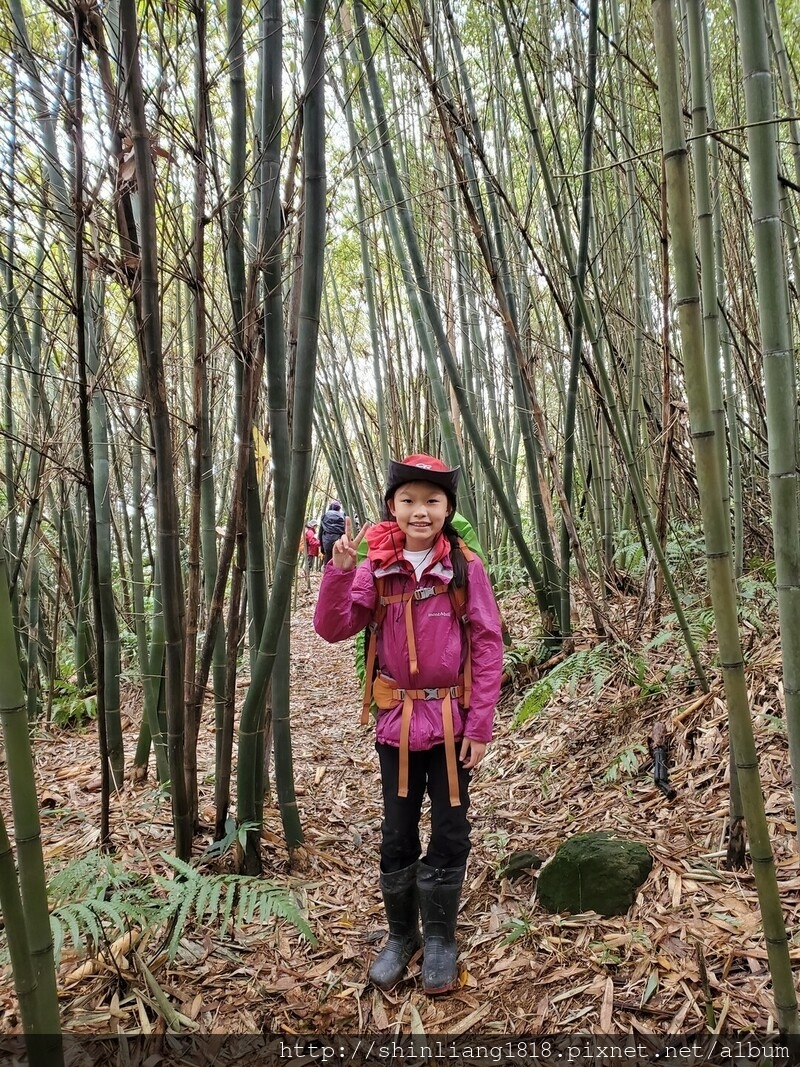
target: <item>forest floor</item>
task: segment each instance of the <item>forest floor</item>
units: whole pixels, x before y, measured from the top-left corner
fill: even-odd
[[[507,687],[498,712],[496,738],[472,783],[473,846],[459,918],[460,984],[456,992],[435,999],[423,995],[417,959],[403,982],[388,995],[369,986],[366,972],[386,929],[376,876],[381,813],[379,779],[371,731],[359,726],[360,697],[350,642],[330,647],[315,635],[311,623],[318,576],[312,594],[300,591],[293,617],[292,725],[297,793],[305,839],[300,869],[289,870],[277,807],[267,805],[263,838],[266,876],[293,893],[318,941],[311,945],[286,920],[225,928],[188,925],[174,960],[145,953],[153,983],[136,963],[136,951],[119,955],[117,966],[98,964],[76,971],[81,959],[67,944],[58,972],[64,1031],[85,1034],[164,1032],[165,1004],[181,1013],[189,1032],[311,1034],[672,1034],[704,1031],[711,1014],[717,1029],[771,1032],[776,1026],[753,874],[724,869],[728,768],[727,724],[718,677],[709,696],[677,685],[650,696],[643,679],[617,673],[595,693],[591,676],[558,692],[543,711],[518,728],[511,721],[524,684]],[[533,870],[512,881],[499,874],[509,854],[526,849],[549,858],[561,842],[577,832],[610,829],[647,845],[655,865],[626,916],[550,915],[537,903]],[[793,961],[800,959],[800,884],[780,684],[780,652],[776,638],[753,636],[747,670],[766,802]],[[97,747],[94,728],[78,733],[49,729],[34,739],[48,871],[98,847]],[[151,779],[128,783],[112,803],[113,841],[122,866],[171,874],[161,855],[172,850],[170,807]],[[672,733],[670,775],[677,796],[667,800],[646,769],[646,738],[657,721]],[[213,826],[213,723],[207,715],[200,735],[201,818]],[[509,601],[503,606],[514,643],[532,642],[530,605]],[[19,1028],[8,976],[0,985],[0,1033]],[[127,692],[126,756],[132,757],[140,711],[135,689]],[[656,677],[678,653],[654,652],[648,676]],[[208,835],[195,846],[198,857],[211,841]]]

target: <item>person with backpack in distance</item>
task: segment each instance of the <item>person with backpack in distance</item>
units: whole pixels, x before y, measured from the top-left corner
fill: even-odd
[[[456,985],[458,971],[455,935],[459,901],[470,850],[469,785],[471,772],[480,764],[492,735],[493,716],[500,689],[503,652],[499,614],[483,563],[460,539],[452,524],[460,468],[450,469],[438,458],[419,454],[389,464],[384,521],[353,534],[350,518],[332,550],[332,565],[325,569],[313,621],[316,631],[329,642],[344,640],[370,625],[362,724],[368,721],[371,702],[377,704],[376,745],[381,771],[384,814],[380,858],[380,881],[390,937],[368,971],[371,982],[384,991],[393,988],[422,943],[418,921],[421,914],[424,939],[422,976],[426,994],[445,993]],[[431,831],[423,859],[418,823],[426,790],[431,801]],[[358,548],[364,536],[368,545],[367,559],[358,565]]]
[[[318,561],[320,554],[320,542],[316,532],[316,523],[308,522],[305,527],[304,534],[304,541],[305,569],[307,574],[312,570],[316,570]]]
[[[338,499],[332,499],[329,504],[320,521],[319,534],[323,552],[323,569],[330,562],[334,543],[345,532],[345,516]]]

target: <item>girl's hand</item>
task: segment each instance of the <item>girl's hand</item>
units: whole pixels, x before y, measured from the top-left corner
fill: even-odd
[[[350,516],[345,516],[345,533],[334,543],[332,553],[332,561],[335,568],[347,571],[355,568],[358,563],[358,547],[370,523],[364,523],[356,536],[352,537],[352,526]]]
[[[464,737],[462,743],[460,754],[460,759],[465,769],[470,770],[477,768],[484,756],[487,748],[487,743],[478,741]]]

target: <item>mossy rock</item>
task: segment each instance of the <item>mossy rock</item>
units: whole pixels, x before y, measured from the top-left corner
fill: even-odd
[[[617,836],[610,832],[602,831],[575,835],[558,848],[552,860],[542,870],[537,883],[539,901],[548,911],[578,913],[592,910],[606,917],[625,914],[634,901],[638,887],[645,881],[652,868],[652,857],[643,845]]]

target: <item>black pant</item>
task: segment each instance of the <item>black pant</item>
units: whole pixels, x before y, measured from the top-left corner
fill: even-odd
[[[471,848],[469,836],[471,825],[467,818],[469,803],[468,789],[470,774],[458,761],[458,774],[461,803],[457,808],[450,805],[445,749],[443,743],[427,751],[409,753],[409,788],[407,797],[398,796],[399,749],[391,745],[376,743],[381,769],[384,810],[381,850],[381,870],[386,874],[405,869],[421,856],[419,821],[426,788],[431,802],[431,833],[425,863],[438,869],[465,866]],[[457,754],[460,742],[456,743]]]
[[[323,569],[332,558],[333,548],[338,538],[328,539],[327,538],[322,540],[323,554]]]

